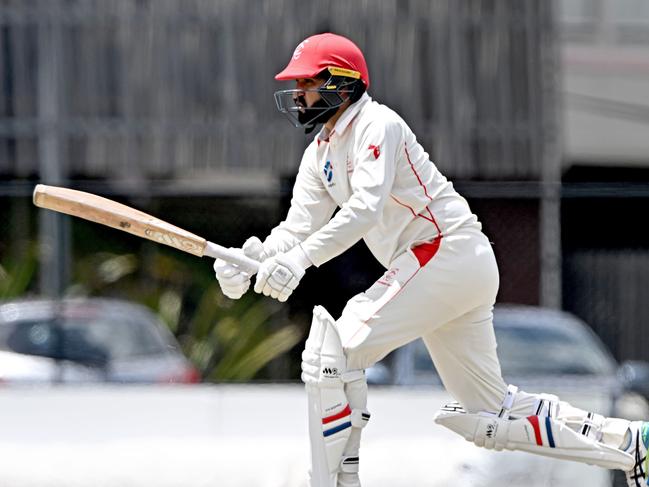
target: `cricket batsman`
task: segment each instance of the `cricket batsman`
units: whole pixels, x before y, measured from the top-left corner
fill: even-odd
[[[308,37],[298,45],[285,69],[275,79],[294,82],[294,88],[275,92],[277,108],[308,134],[322,126],[302,157],[287,216],[263,241],[255,237],[248,238],[240,252],[261,262],[253,290],[285,302],[310,267],[323,265],[362,239],[386,270],[367,290],[350,299],[338,320],[318,305],[314,310],[311,328],[302,357],[302,378],[306,385],[311,453],[310,486],[315,487],[359,487],[359,452],[361,433],[369,419],[365,370],[402,345],[422,337],[446,389],[457,400],[438,411],[434,420],[481,447],[524,451],[626,471],[629,487],[647,486],[646,452],[649,441],[649,424],[608,417],[575,408],[553,395],[527,393],[502,381],[491,314],[499,285],[498,269],[491,246],[466,201],[433,163],[406,123],[393,110],[373,100],[368,93],[370,75],[362,51],[346,37],[327,33]],[[219,259],[213,266],[224,295],[238,300],[250,287],[250,275]]]

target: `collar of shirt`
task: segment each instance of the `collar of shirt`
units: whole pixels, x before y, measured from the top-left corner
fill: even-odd
[[[325,127],[322,128],[318,136],[319,139],[324,141],[328,140],[331,135],[336,134],[342,134],[360,111],[367,103],[371,101],[371,98],[367,92],[365,92],[358,101],[348,107],[336,122],[332,131],[328,133]]]

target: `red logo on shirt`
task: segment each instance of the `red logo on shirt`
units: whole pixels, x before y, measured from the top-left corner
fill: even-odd
[[[378,159],[380,155],[380,146],[371,145],[371,143],[367,149],[373,151],[373,156],[374,154],[375,159]]]
[[[399,272],[399,268],[388,269],[384,274],[377,282],[379,284],[387,286],[390,286],[397,276],[398,272]]]

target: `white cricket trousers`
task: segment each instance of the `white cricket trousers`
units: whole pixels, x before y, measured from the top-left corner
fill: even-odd
[[[469,412],[500,410],[508,386],[503,381],[497,355],[492,313],[499,283],[497,264],[489,241],[481,231],[475,228],[467,228],[449,236],[413,248],[394,259],[389,268],[368,290],[351,299],[336,323],[347,358],[349,370],[368,368],[397,348],[417,338],[423,339],[445,388]],[[616,447],[621,444],[628,421],[602,418],[600,440]],[[520,391],[510,413],[517,416],[531,414],[539,395]],[[588,413],[562,402],[561,410],[565,412],[567,422],[577,428],[585,421]]]

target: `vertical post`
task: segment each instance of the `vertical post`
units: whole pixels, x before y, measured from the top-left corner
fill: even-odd
[[[39,169],[41,181],[46,184],[60,185],[66,182],[61,160],[61,146],[60,115],[62,44],[60,22],[57,18],[59,2],[53,2],[51,11],[54,15],[42,18],[38,31],[38,117],[39,121],[38,144]],[[40,210],[39,215],[40,271],[40,293],[46,296],[58,297],[62,294],[68,280],[69,246],[69,223],[68,218],[54,212]]]
[[[557,20],[555,14],[557,10],[553,2],[539,2],[541,25],[540,37],[542,98],[542,130],[543,136],[541,165],[540,238],[541,283],[540,300],[541,305],[553,308],[561,308],[562,304],[561,190],[561,155],[559,87],[560,83],[560,68],[556,24]]]
[[[541,292],[540,301],[542,306],[559,309],[562,305],[562,291],[561,224],[560,183],[553,183],[544,181],[540,208],[541,268]]]

